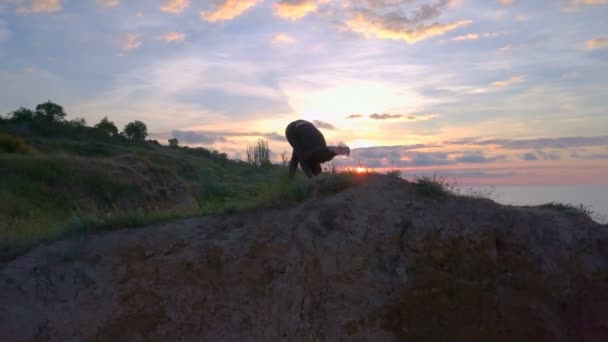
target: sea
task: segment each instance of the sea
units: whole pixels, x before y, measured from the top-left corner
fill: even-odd
[[[466,186],[458,187],[460,191],[465,193],[469,192],[476,193],[491,199],[500,204],[513,205],[538,205],[553,202],[572,205],[577,207],[581,205],[592,212],[592,218],[599,223],[608,223],[608,184],[604,185],[571,185],[555,186],[551,185],[531,186],[497,186],[493,187],[485,186]]]

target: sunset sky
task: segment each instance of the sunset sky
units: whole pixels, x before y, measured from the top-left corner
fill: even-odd
[[[47,99],[63,105],[69,118],[84,117],[91,126],[106,115],[120,127],[133,120],[145,121],[153,138],[163,143],[176,136],[182,145],[201,146],[226,152],[232,157],[242,159],[247,142],[267,138],[275,160],[291,149],[283,136],[287,123],[300,118],[315,122],[330,144],[344,143],[354,150],[349,158],[335,158],[334,165],[383,169],[400,168],[409,176],[439,171],[442,176],[455,177],[461,184],[608,184],[608,0],[315,0],[267,1],[255,0],[0,0],[0,113],[4,114],[23,106],[31,108]]]

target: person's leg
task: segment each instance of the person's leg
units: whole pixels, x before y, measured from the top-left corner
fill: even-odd
[[[322,169],[320,163],[315,163],[312,167],[312,172],[314,176],[315,176],[319,175],[322,171]]]
[[[312,172],[310,161],[306,160],[302,161],[301,159],[300,161],[300,165],[303,171],[309,179],[313,177],[313,170]]]
[[[295,150],[292,153],[292,155],[289,166],[289,179],[293,179],[296,173],[299,161],[296,153]]]

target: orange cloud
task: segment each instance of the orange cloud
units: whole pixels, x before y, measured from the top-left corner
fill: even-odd
[[[169,0],[165,5],[160,8],[161,11],[171,13],[177,14],[182,13],[185,9],[189,7],[191,1],[187,0]]]
[[[170,32],[168,33],[167,33],[162,36],[162,40],[169,43],[179,42],[183,42],[185,40],[186,36],[184,33],[174,32]]]
[[[483,37],[484,38],[495,37],[499,35],[498,33],[484,33],[480,34],[474,33],[469,33],[469,34],[458,36],[451,39],[453,41],[462,41],[475,40]]]
[[[296,20],[301,18],[316,10],[318,5],[312,0],[282,0],[274,5],[276,15],[284,19]]]
[[[17,0],[17,13],[50,13],[59,11],[62,9],[61,5],[60,0]]]
[[[139,34],[133,34],[129,33],[124,35],[120,41],[121,46],[123,50],[133,50],[139,48],[142,44]]]
[[[274,43],[278,43],[289,44],[295,43],[295,39],[290,36],[289,35],[280,33],[275,35],[272,40]]]
[[[508,6],[506,5],[510,5],[515,1],[513,0],[499,0],[499,2],[503,5]]]
[[[521,83],[525,82],[527,75],[520,75],[518,76],[514,76],[509,78],[505,80],[497,81],[492,83],[492,86],[499,87],[505,87],[514,84]]]
[[[591,49],[604,48],[608,48],[608,36],[605,37],[595,38],[587,41],[586,44],[587,48]]]
[[[372,20],[368,18],[362,13],[357,13],[353,19],[349,20],[346,24],[352,31],[360,33],[366,36],[374,36],[382,39],[403,40],[409,43],[413,43],[431,38],[435,36],[442,35],[457,28],[473,23],[469,20],[443,24],[436,23],[428,25],[420,25],[414,28],[390,26],[386,25],[380,20]]]
[[[451,40],[456,41],[460,41],[475,40],[479,38],[479,36],[480,35],[476,34],[469,33],[469,34],[458,36],[451,39]]]
[[[573,0],[572,3],[574,5],[595,5],[608,4],[608,0]]]
[[[201,19],[211,22],[223,21],[227,20],[231,20],[239,16],[249,9],[257,4],[259,0],[226,0],[214,11],[202,11],[200,14]]]
[[[96,0],[96,2],[100,5],[107,7],[115,7],[119,5],[120,4],[120,0]]]

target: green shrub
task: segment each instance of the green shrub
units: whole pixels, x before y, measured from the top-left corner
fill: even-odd
[[[428,176],[416,177],[415,182],[417,190],[422,194],[428,196],[432,196],[441,197],[449,195],[455,193],[456,184],[448,182],[445,178],[440,176],[435,172],[432,176]]]
[[[576,205],[562,203],[554,202],[550,202],[539,206],[543,208],[551,209],[565,213],[569,215],[579,215],[584,216],[592,220],[595,212],[589,207],[582,204]]]
[[[6,134],[0,132],[0,153],[9,153],[26,154],[30,154],[33,152],[32,148],[27,145],[21,138]]]
[[[387,176],[398,178],[401,178],[402,172],[401,170],[395,169],[396,170],[391,170],[386,173]]]

